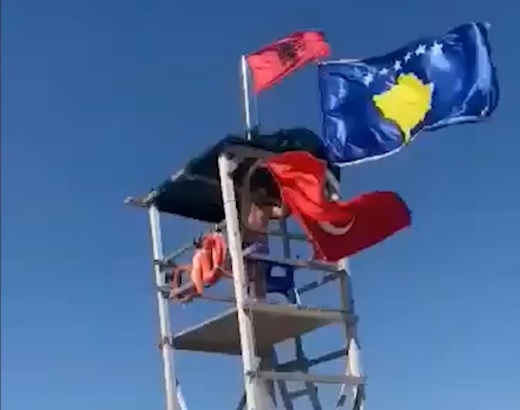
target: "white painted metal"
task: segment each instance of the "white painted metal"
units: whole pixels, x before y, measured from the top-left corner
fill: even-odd
[[[355,377],[362,377],[362,372],[360,356],[360,349],[358,339],[356,323],[345,323],[345,332],[347,340],[347,347],[348,351],[347,360],[347,375]],[[365,388],[363,384],[349,386],[343,385],[338,399],[336,405],[336,409],[340,409],[346,405],[346,390],[350,386],[351,394],[351,403],[353,410],[364,410],[364,396]],[[348,310],[354,313],[355,309],[352,294],[352,283],[347,260],[343,260],[343,264],[346,274],[341,276],[340,281],[340,294],[343,309]]]
[[[345,408],[346,391],[352,392],[352,410],[363,410],[364,398],[364,380],[360,360],[360,350],[357,334],[356,321],[347,320],[349,315],[344,315],[348,356],[346,376],[323,376],[311,375],[307,373],[308,368],[323,360],[308,360],[301,351],[294,363],[294,368],[287,363],[272,369],[260,367],[260,358],[256,356],[254,325],[250,314],[251,300],[248,296],[247,275],[245,268],[235,188],[231,173],[237,164],[229,156],[221,154],[218,161],[225,215],[225,223],[230,257],[232,262],[233,280],[243,365],[245,392],[244,404],[247,410],[269,410],[273,404],[265,387],[266,380],[275,380],[280,387],[288,380],[306,382],[308,388],[303,390],[309,395],[309,387],[314,388],[311,384],[315,382],[330,383],[344,383],[335,409]],[[351,279],[346,260],[338,265],[325,263],[290,260],[290,239],[302,240],[301,235],[294,235],[287,232],[287,228],[284,220],[278,231],[271,231],[270,234],[281,235],[284,240],[284,259],[274,258],[265,255],[252,253],[245,257],[304,268],[330,271],[334,272],[314,282],[303,286],[300,292],[305,292],[339,278],[340,282],[341,311],[355,314],[352,293]],[[166,285],[161,263],[154,263],[161,337],[163,341],[161,345],[166,393],[167,410],[186,410],[186,405],[176,378],[174,362],[174,350],[170,342],[171,333],[168,303],[162,291]],[[166,261],[163,252],[158,209],[152,204],[148,203],[154,261]],[[246,58],[242,58],[244,97],[248,95]],[[335,192],[333,199],[339,199],[339,184],[329,172],[328,178]],[[286,405],[293,395],[284,386],[283,405],[287,410],[293,407]],[[246,148],[245,152],[235,146],[232,150],[235,155],[251,153],[259,154],[259,151]],[[251,123],[249,102],[245,99],[246,122],[249,130]],[[167,258],[169,260],[173,259],[189,247],[185,247]],[[338,354],[323,355],[324,361],[331,360]],[[273,360],[278,364],[275,355]]]
[[[251,318],[248,314],[246,305],[247,297],[247,281],[242,253],[242,241],[238,216],[234,184],[231,174],[232,164],[230,158],[225,154],[220,154],[218,161],[227,231],[228,248],[231,259],[236,304],[241,345],[247,410],[266,410],[264,403],[265,399],[262,386],[262,381],[255,375],[258,370],[260,361],[255,354],[255,344],[253,326]]]
[[[251,111],[249,95],[249,90],[248,73],[246,56],[241,56],[241,70],[242,89],[244,109],[245,121],[247,135],[247,139],[251,139],[251,127],[252,123],[251,118]]]
[[[154,262],[154,267],[159,318],[160,324],[161,349],[163,361],[167,410],[180,410],[175,398],[177,394],[175,369],[174,364],[174,349],[168,341],[171,336],[170,322],[168,301],[164,297],[160,290],[165,284],[165,278],[160,266]],[[153,204],[149,209],[149,215],[153,256],[154,260],[162,260],[164,256],[163,251],[160,223],[160,213]]]

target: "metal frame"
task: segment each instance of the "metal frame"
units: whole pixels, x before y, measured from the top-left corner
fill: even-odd
[[[228,153],[224,153],[219,156],[218,162],[226,223],[226,230],[233,274],[233,281],[238,318],[244,376],[244,382],[247,406],[247,410],[255,410],[266,409],[261,381],[253,375],[259,368],[260,360],[255,354],[255,345],[253,325],[251,318],[248,314],[246,305],[247,297],[247,282],[245,272],[244,261],[242,255],[242,244],[234,185],[232,175],[235,166]]]
[[[241,303],[247,295],[245,291],[245,279],[241,241],[236,240],[240,233],[232,173],[243,155],[263,158],[272,155],[256,149],[237,147],[232,150],[236,157],[232,160],[229,153],[222,153],[219,158],[219,166],[223,198],[230,251],[235,279],[235,290],[238,310],[244,372],[244,380],[246,388],[245,394],[247,410],[264,409],[265,404],[255,395],[262,392],[261,378],[273,380],[333,383],[343,383],[342,391],[338,400],[337,409],[345,403],[344,392],[346,384],[353,385],[353,409],[361,410],[364,397],[364,381],[361,375],[356,325],[345,322],[345,329],[347,340],[347,374],[343,376],[316,376],[298,372],[260,371],[260,361],[253,353],[255,349],[253,325],[247,315],[247,306]],[[290,260],[290,246],[285,225],[280,230],[284,240],[284,258],[283,263],[297,267],[303,267],[337,272],[339,267],[317,262],[312,263]],[[339,275],[341,288],[340,294],[343,310],[353,313],[354,304],[349,294],[351,281],[344,262],[340,268],[345,274]],[[277,258],[252,253],[246,256],[258,260],[277,262]],[[296,362],[299,368],[303,363],[301,337],[295,341],[299,353]],[[328,177],[331,182],[337,197],[339,197],[339,184],[329,172]],[[314,386],[306,383],[307,390],[312,402]],[[287,396],[287,389],[281,386],[282,396]],[[256,372],[251,368],[253,363],[257,366]],[[257,382],[250,378],[256,375]],[[238,292],[244,292],[240,297],[240,302]],[[241,284],[237,288],[237,280]],[[237,272],[236,267],[242,269]],[[319,408],[314,404],[315,409]]]
[[[336,409],[346,408],[348,385],[352,395],[351,410],[362,410],[365,398],[365,387],[360,364],[360,351],[356,322],[348,319],[355,314],[350,275],[346,260],[338,264],[325,263],[317,261],[307,262],[290,258],[290,240],[306,240],[302,235],[288,233],[285,221],[281,221],[280,229],[267,232],[271,235],[283,237],[284,258],[277,258],[255,253],[253,248],[243,252],[235,188],[232,173],[244,158],[265,158],[274,154],[262,150],[240,146],[231,146],[218,157],[218,165],[224,206],[225,220],[219,227],[225,227],[233,274],[234,300],[238,322],[245,393],[238,407],[250,410],[267,410],[276,404],[273,381],[278,385],[285,410],[294,410],[291,400],[304,395],[308,396],[314,410],[322,410],[314,383],[331,383],[342,384],[340,395],[336,403]],[[248,297],[244,258],[268,261],[297,269],[303,268],[327,272],[322,277],[295,290],[293,303],[299,304],[300,295],[330,282],[339,280],[341,308],[335,312],[346,312],[343,316],[346,339],[346,348],[312,359],[305,357],[301,335],[295,339],[296,359],[285,363],[279,363],[274,346],[272,358],[260,357],[256,355],[255,333],[251,305],[253,301]],[[161,339],[161,348],[164,370],[167,410],[187,410],[175,373],[173,340],[166,289],[168,289],[164,269],[172,264],[177,257],[191,249],[189,244],[166,256],[163,253],[160,226],[160,216],[151,193],[145,201],[129,198],[124,202],[141,207],[148,207],[149,213]],[[346,374],[342,375],[315,375],[307,373],[311,366],[347,356]],[[301,381],[306,387],[302,390],[288,392],[285,381]],[[339,198],[339,183],[330,172],[328,177],[335,192],[335,197]],[[211,300],[225,301],[220,298],[207,297]]]
[[[174,350],[171,344],[171,330],[168,300],[167,300],[159,288],[165,286],[165,276],[161,268],[158,264],[154,264],[155,279],[157,290],[156,290],[158,306],[158,311],[160,327],[160,345],[163,361],[163,366],[166,395],[166,406],[167,410],[186,410],[186,405],[177,381],[174,364]],[[160,223],[160,213],[153,204],[149,209],[149,215],[152,244],[152,251],[154,260],[162,260],[164,256],[163,251]]]
[[[358,377],[362,375],[359,340],[357,333],[357,326],[351,326],[345,325],[345,333],[347,340],[347,375]],[[342,264],[347,275],[340,277],[340,295],[343,308],[355,313],[355,308],[352,289],[352,283],[349,269],[348,268],[348,260],[343,260]],[[353,404],[352,410],[364,410],[365,388],[363,383],[351,386],[351,400]],[[345,406],[347,385],[343,384],[341,390],[340,395],[336,403],[336,410]]]

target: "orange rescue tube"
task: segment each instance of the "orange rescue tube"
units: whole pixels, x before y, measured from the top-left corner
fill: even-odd
[[[224,265],[227,251],[224,236],[219,233],[211,233],[203,237],[201,241],[201,246],[195,252],[193,256],[191,265],[184,265],[175,267],[172,272],[174,286],[172,296],[177,298],[182,302],[188,302],[196,295],[202,295],[205,287],[208,287],[220,280],[223,274],[230,275],[224,271]],[[182,284],[182,274],[189,273],[194,292],[183,297],[173,296],[176,290],[180,288]]]
[[[202,244],[201,248],[195,252],[192,263],[191,279],[194,285],[197,294],[202,294],[204,287],[213,285],[220,279],[226,255],[226,248],[224,239],[222,235],[223,234],[213,233],[205,236],[202,240]]]

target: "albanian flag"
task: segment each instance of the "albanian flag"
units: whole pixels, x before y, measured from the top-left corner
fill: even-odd
[[[325,162],[317,159],[307,152],[296,151],[274,156],[266,160],[266,165],[278,184],[283,201],[301,225],[312,244],[315,258],[327,261],[336,261],[349,256],[378,243],[411,224],[410,212],[403,200],[395,193],[380,191],[364,194],[349,201],[332,201],[326,198],[324,189],[327,169]]]
[[[267,46],[245,57],[252,72],[255,92],[258,93],[274,85],[298,69],[311,62],[321,58],[327,57],[330,53],[330,46],[326,41],[323,33],[315,31],[307,31],[303,32],[296,32],[289,36]]]

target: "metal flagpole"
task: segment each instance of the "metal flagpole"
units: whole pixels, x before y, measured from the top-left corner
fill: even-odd
[[[248,69],[247,60],[245,54],[241,58],[240,70],[241,74],[242,98],[243,98],[244,114],[246,130],[246,135],[248,140],[251,140],[252,136],[251,132],[253,125],[251,103],[250,94],[250,90],[248,76]],[[255,125],[258,125],[258,113],[257,111],[256,96],[252,98],[255,98],[255,117],[254,121]]]
[[[240,65],[243,105],[247,140],[251,140],[253,124],[258,125],[258,114],[255,94],[253,98],[255,103],[255,119],[252,118],[248,64],[246,55],[242,55]],[[275,408],[275,403],[274,392],[268,388],[266,381],[255,379],[252,385],[250,380],[246,380],[246,394],[248,410],[252,403],[253,397],[256,397],[256,405],[255,410],[264,410]],[[244,369],[245,373],[249,370],[258,371],[265,362],[262,360],[257,361],[254,353],[255,343],[252,316],[249,321],[245,321],[240,327],[240,333],[246,332],[242,337],[245,339],[242,349]],[[223,193],[234,189],[231,187],[226,189],[223,178],[225,178],[224,166],[225,158],[221,157],[219,162],[221,176],[223,196],[225,207],[228,202],[224,197],[230,193]],[[236,212],[225,208],[226,212],[227,226],[229,231],[235,218],[230,216],[229,212]],[[243,305],[244,301],[240,302],[239,293],[235,283],[235,294],[238,311],[245,308],[238,305]],[[248,274],[243,270],[244,281]],[[236,272],[238,267],[233,266],[233,271]],[[242,262],[242,269],[246,269],[245,268]],[[239,323],[241,314],[239,312]],[[231,207],[235,204],[228,204]],[[247,314],[243,316],[247,319]],[[251,335],[247,334],[251,331]]]

